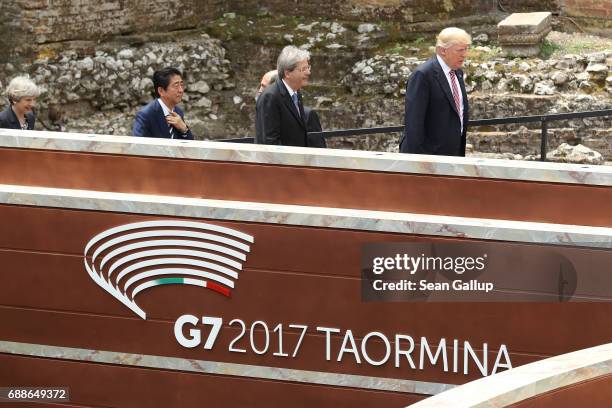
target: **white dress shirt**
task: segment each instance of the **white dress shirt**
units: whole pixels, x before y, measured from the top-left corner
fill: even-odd
[[[451,80],[450,73],[452,70],[444,61],[440,56],[436,54],[437,59],[442,69],[445,74],[445,77],[450,88],[452,93],[453,86]],[[459,100],[460,106],[459,115],[461,123],[461,130],[463,130],[463,116],[464,106],[463,99],[464,95],[462,93],[461,87],[458,80],[455,74],[455,82],[457,89],[459,93]]]
[[[162,108],[164,116],[164,117],[169,115],[172,111],[167,107],[161,99],[162,98],[158,98],[157,100]]]

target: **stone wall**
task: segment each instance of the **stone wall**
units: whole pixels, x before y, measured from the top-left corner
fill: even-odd
[[[612,0],[503,0],[499,2],[492,0],[317,0],[301,1],[275,0],[205,0],[104,0],[1,0],[0,5],[0,34],[8,31],[20,35],[7,38],[3,35],[0,51],[0,59],[15,46],[32,45],[74,40],[99,40],[115,36],[146,32],[160,32],[177,30],[199,26],[225,12],[260,14],[286,15],[288,9],[294,15],[352,20],[400,21],[410,23],[430,22],[491,13],[501,8],[509,12],[532,11],[549,11],[577,18],[582,21],[586,18],[599,21],[604,28],[610,24],[612,13]]]
[[[130,134],[134,110],[151,100],[153,88],[152,77],[154,71],[168,65],[168,61],[184,73],[188,89],[181,105],[189,112],[190,118],[205,118],[215,110],[212,100],[216,99],[222,91],[235,88],[235,84],[230,79],[230,61],[226,59],[225,50],[218,40],[210,38],[207,34],[190,35],[184,33],[173,36],[172,40],[162,42],[150,41],[138,46],[131,46],[126,44],[110,43],[95,47],[90,50],[66,50],[53,57],[40,58],[31,63],[24,63],[18,73],[12,64],[0,65],[0,87],[6,84],[2,72],[10,71],[6,81],[17,73],[29,75],[43,92],[38,99],[39,126],[54,130],[75,130],[63,126],[65,119],[91,117],[97,113],[109,112],[115,118],[110,125],[101,123],[78,130],[90,133]],[[0,98],[0,110],[8,103],[4,98]]]
[[[612,19],[612,0],[564,0],[564,11],[568,16],[585,17],[589,17],[607,20]]]
[[[1,0],[0,8],[0,61],[15,61],[14,55],[32,59],[38,58],[42,45],[72,41],[105,41],[117,36],[125,36],[150,32],[160,33],[205,26],[208,22],[227,12],[256,15],[269,14],[284,17],[290,9],[293,16],[303,16],[328,19],[332,16],[337,19],[357,21],[397,21],[411,23],[435,23],[450,19],[486,14],[496,9],[493,0],[313,0],[305,1],[269,0],[147,0]],[[421,29],[418,25],[406,29],[427,31],[427,27]],[[431,32],[440,31],[438,26],[431,28]]]
[[[15,58],[14,51],[18,44],[25,42],[28,42],[20,27],[20,8],[13,2],[9,0],[2,0],[0,3],[0,62]]]
[[[502,11],[509,12],[543,12],[541,11],[560,12],[563,0],[499,0],[499,6]]]
[[[476,61],[468,60],[464,67],[466,82],[470,103],[470,118],[477,119],[586,111],[608,109],[612,98],[612,51],[598,52],[586,55],[566,55],[548,60],[532,59],[511,60],[490,56],[488,47],[476,46],[474,51],[486,50]],[[338,128],[350,128],[398,125],[403,117],[406,80],[417,66],[425,61],[421,58],[390,54],[377,56],[359,61],[350,68],[342,82],[351,92],[352,96],[331,109],[332,114],[328,115],[324,107],[318,107],[323,126],[342,119],[338,110],[345,107],[347,120]],[[478,151],[482,152],[519,154],[525,156],[538,154],[540,141],[538,123],[473,127],[469,129],[468,142]],[[581,144],[598,151],[608,160],[612,160],[612,117],[601,117],[549,122],[549,146],[552,150],[562,143]],[[337,148],[396,151],[399,135],[365,138],[345,138],[332,141],[329,145]]]
[[[572,19],[566,25],[568,29],[572,30],[587,31],[603,35],[612,35],[612,0],[500,0],[499,5],[501,10],[509,13],[520,12],[549,11],[562,17],[561,23],[564,23],[563,18],[567,18]]]
[[[595,94],[606,100],[612,97],[612,49],[581,56],[571,54],[555,59],[543,60],[537,59],[509,60],[499,57],[489,57],[489,61],[467,61],[464,67],[466,78],[466,88],[468,92],[502,93],[546,95],[573,93]],[[342,80],[355,96],[367,95],[404,95],[406,82],[413,70],[425,61],[422,59],[391,54],[378,56],[357,62]],[[488,47],[477,46],[475,51],[484,50],[490,51]],[[494,107],[498,112],[502,108]]]
[[[19,26],[21,31],[28,34],[28,40],[35,44],[39,44],[75,40],[99,40],[117,35],[151,31],[172,31],[196,26],[202,19],[213,16],[224,8],[224,2],[217,0],[200,1],[196,0],[107,0],[103,1],[95,0],[2,0],[2,9],[12,10],[10,21]]]
[[[96,40],[116,35],[152,31],[171,31],[195,26],[208,19],[227,11],[250,13],[270,12],[285,15],[289,9],[293,15],[299,10],[299,15],[315,17],[327,17],[332,16],[351,20],[375,17],[413,22],[431,21],[442,18],[451,18],[490,12],[495,9],[492,0],[311,0],[292,3],[285,0],[246,0],[242,1],[200,0],[108,0],[104,1],[92,0],[2,0],[2,7],[13,10],[10,16],[16,17],[22,30],[30,34],[31,40],[37,44],[71,40]]]
[[[328,17],[333,16],[340,19],[351,20],[396,20],[408,22],[421,22],[455,18],[492,12],[496,9],[495,2],[491,0],[322,0],[296,1],[290,2],[286,0],[244,0],[232,2],[232,8],[239,12],[259,12],[266,10],[271,13],[287,14],[287,9],[293,9],[291,13],[312,17]]]

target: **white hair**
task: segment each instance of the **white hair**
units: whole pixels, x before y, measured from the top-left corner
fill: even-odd
[[[283,79],[285,75],[285,70],[292,71],[296,68],[297,64],[301,61],[310,59],[310,54],[307,50],[302,50],[294,46],[291,45],[284,47],[279,56],[277,62],[277,70],[279,78]]]
[[[18,102],[24,97],[38,97],[40,94],[40,90],[32,80],[25,76],[19,76],[12,79],[7,87],[6,91],[6,95],[11,103]]]
[[[436,47],[446,48],[445,49],[457,44],[466,45],[471,45],[471,37],[465,30],[455,27],[449,27],[444,29],[438,34],[437,38]]]

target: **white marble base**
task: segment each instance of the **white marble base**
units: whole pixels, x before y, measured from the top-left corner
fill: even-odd
[[[303,226],[426,235],[430,236],[466,238],[587,247],[612,248],[612,228],[473,218],[335,208],[218,200],[136,194],[117,193],[7,185],[0,185],[0,204],[9,204],[143,214],[264,223]]]
[[[480,408],[503,407],[555,390],[612,373],[612,343],[553,357],[525,365],[462,385],[451,390],[411,405],[410,408]],[[589,406],[588,401],[584,401],[584,407]]]
[[[176,371],[201,373],[245,377],[335,386],[387,391],[433,395],[455,387],[455,385],[448,384],[397,379],[322,372],[240,364],[159,356],[64,347],[4,341],[0,341],[0,353],[51,358],[57,359],[111,364],[134,367],[142,367]]]
[[[142,156],[253,163],[345,169],[380,171],[394,173],[406,173],[501,179],[612,186],[612,166],[602,166],[473,158],[362,151],[262,145],[201,141],[191,141],[123,136],[93,135],[70,133],[0,129],[0,147],[133,155]]]

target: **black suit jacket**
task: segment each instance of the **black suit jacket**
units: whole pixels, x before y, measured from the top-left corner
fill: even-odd
[[[307,146],[307,133],[306,124],[304,120],[305,115],[301,99],[301,95],[299,95],[299,102],[300,112],[296,109],[287,89],[281,79],[279,79],[267,87],[257,100],[256,107],[256,135],[255,142],[259,144],[271,144],[293,146]]]
[[[135,121],[133,126],[132,135],[136,136],[160,138],[170,138],[169,128],[164,115],[163,110],[157,99],[155,99],[149,103],[137,112]],[[194,138],[189,128],[186,134],[182,134],[178,129],[174,128],[173,134],[175,139],[186,139],[193,140]],[[180,107],[175,106],[174,111],[182,118],[184,118],[184,114]]]
[[[456,73],[463,99],[463,128],[455,104],[451,89],[444,73],[435,56],[414,70],[407,85],[405,103],[405,130],[400,142],[400,152],[409,153],[456,156],[465,156],[466,134],[468,118],[468,102],[463,77],[463,72],[457,69]]]
[[[319,117],[317,113],[314,109],[308,107],[304,107],[304,111],[306,120],[306,125],[308,133],[307,137],[308,147],[327,148],[325,138],[319,135],[311,134],[310,132],[321,132],[322,128]]]
[[[21,125],[17,117],[12,109],[10,105],[0,113],[0,128],[15,129],[21,129]],[[26,121],[28,130],[33,130],[35,123],[35,115],[32,111],[26,114]]]

